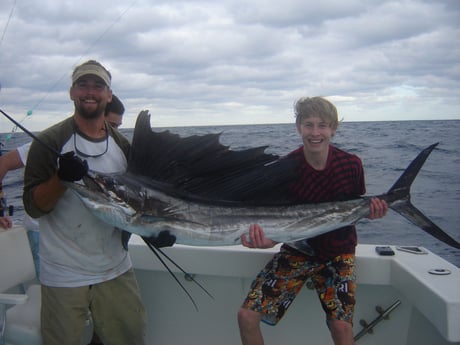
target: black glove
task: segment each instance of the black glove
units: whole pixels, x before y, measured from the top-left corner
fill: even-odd
[[[69,182],[77,181],[87,174],[88,170],[88,164],[86,160],[83,160],[76,156],[74,152],[70,151],[65,153],[59,157],[58,164],[59,162],[58,172],[58,176],[61,180],[66,181],[71,181]]]
[[[173,246],[177,238],[173,235],[171,235],[170,231],[166,230],[159,232],[158,236],[144,237],[143,238],[145,241],[151,244],[156,248],[167,247]]]

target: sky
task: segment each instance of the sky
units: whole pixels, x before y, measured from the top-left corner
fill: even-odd
[[[138,112],[147,108],[152,115],[151,124],[155,127],[242,124],[288,123],[294,122],[293,103],[301,96],[324,96],[337,106],[340,118],[346,121],[370,121],[460,119],[460,0],[321,0],[207,0],[165,1],[141,0],[1,0],[0,8],[0,108],[32,131],[39,131],[73,114],[73,104],[69,98],[70,75],[77,65],[90,59],[99,60],[112,74],[112,90],[125,103],[126,111],[122,128],[133,128]],[[13,125],[0,114],[0,132],[9,132]]]

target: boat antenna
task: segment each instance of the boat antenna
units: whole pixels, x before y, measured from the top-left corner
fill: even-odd
[[[0,108],[0,112],[8,119],[32,138],[38,142],[52,152],[58,157],[62,157],[62,154],[47,144],[30,131],[9,115],[1,109]]]

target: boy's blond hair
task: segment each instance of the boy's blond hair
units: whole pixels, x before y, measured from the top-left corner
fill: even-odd
[[[294,107],[294,111],[296,118],[296,125],[299,126],[303,119],[309,117],[316,116],[329,123],[332,129],[336,130],[338,126],[338,113],[336,107],[332,103],[325,99],[321,97],[301,97],[295,102]]]

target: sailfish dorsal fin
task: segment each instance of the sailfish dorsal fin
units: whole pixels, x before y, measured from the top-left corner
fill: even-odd
[[[287,201],[287,186],[295,177],[295,166],[299,163],[288,159],[281,159],[277,155],[265,153],[266,146],[242,150],[233,150],[220,142],[220,133],[182,137],[169,131],[157,132],[152,131],[150,124],[150,116],[147,111],[141,111],[139,115],[135,126],[130,157],[128,165],[128,172],[147,177],[157,182],[165,183],[182,194],[186,193],[213,201],[242,201],[250,203],[277,204]]]

